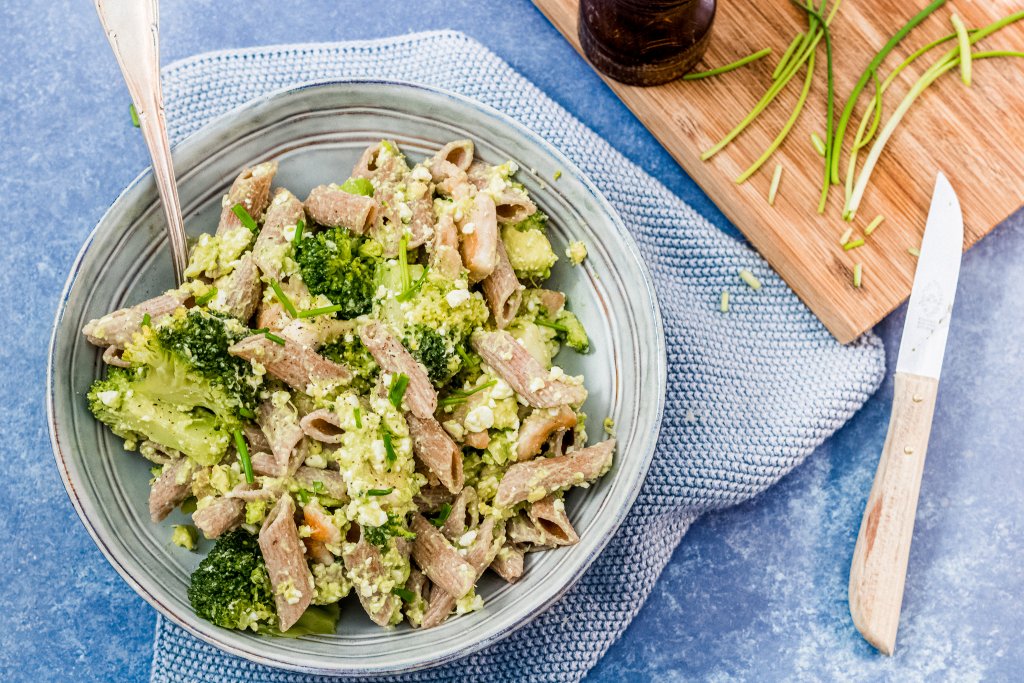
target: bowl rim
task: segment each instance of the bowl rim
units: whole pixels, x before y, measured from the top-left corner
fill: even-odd
[[[93,525],[72,480],[61,446],[55,412],[56,408],[54,379],[58,335],[70,296],[90,248],[109,215],[123,199],[151,176],[153,168],[147,167],[119,193],[88,234],[72,265],[62,290],[55,315],[48,347],[46,375],[46,414],[51,447],[64,488],[81,522],[107,561],[128,585],[160,614],[196,637],[223,652],[276,669],[340,676],[398,674],[436,667],[459,660],[507,637],[546,611],[578,582],[616,534],[632,508],[649,473],[663,422],[667,380],[667,357],[663,319],[648,265],[617,211],[585,173],[552,144],[523,124],[487,104],[445,89],[397,79],[361,78],[317,80],[274,90],[244,103],[211,119],[172,147],[172,151],[234,119],[256,110],[279,98],[293,96],[307,90],[350,85],[374,85],[389,88],[418,90],[448,98],[493,119],[529,140],[559,162],[564,174],[573,176],[593,197],[607,215],[626,246],[642,280],[645,301],[654,329],[655,353],[653,357],[657,402],[650,435],[642,444],[641,463],[605,534],[572,574],[531,613],[474,642],[441,655],[395,666],[371,665],[360,667],[311,667],[244,649],[217,637],[218,627],[199,628],[177,613],[136,580],[105,540],[105,533]]]

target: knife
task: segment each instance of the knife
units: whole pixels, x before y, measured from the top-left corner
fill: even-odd
[[[916,509],[953,304],[960,268],[963,240],[963,221],[959,200],[945,175],[938,173],[914,279],[896,367],[894,397],[888,431],[876,475],[865,508],[851,564],[849,590],[850,611],[856,628],[870,644],[888,656],[894,651]]]

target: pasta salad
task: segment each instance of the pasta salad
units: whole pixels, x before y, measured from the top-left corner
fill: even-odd
[[[392,141],[368,147],[345,182],[314,187],[304,202],[282,187],[271,189],[278,163],[264,162],[242,171],[224,198],[217,228],[194,243],[182,287],[87,323],[82,333],[102,350],[109,370],[89,390],[88,402],[95,417],[153,464],[148,510],[155,524],[179,508],[193,523],[173,527],[173,542],[194,551],[200,534],[216,542],[192,575],[188,596],[197,615],[222,627],[288,635],[335,632],[341,600],[351,593],[374,623],[429,628],[483,606],[475,584],[488,569],[512,584],[523,575],[526,553],[576,544],[579,540],[563,501],[566,489],[587,486],[611,468],[615,439],[587,447],[584,378],[567,375],[553,360],[563,345],[586,354],[590,340],[562,293],[542,286],[558,258],[546,234],[547,218],[515,179],[517,164],[488,165],[475,158],[473,141],[460,139],[414,165]],[[568,256],[575,265],[586,253],[578,242]]]

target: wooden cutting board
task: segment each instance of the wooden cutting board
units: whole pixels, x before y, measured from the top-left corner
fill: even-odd
[[[849,342],[870,328],[908,296],[917,259],[906,250],[920,245],[936,171],[947,174],[962,201],[967,249],[1024,203],[1024,59],[994,59],[975,62],[973,84],[968,91],[956,70],[942,77],[914,104],[883,153],[853,224],[841,220],[842,187],[833,187],[825,215],[816,213],[823,162],[811,145],[811,132],[825,136],[825,52],[821,45],[810,100],[782,148],[744,185],[733,181],[768,146],[791,113],[802,85],[803,69],[749,129],[710,161],[700,161],[700,154],[740,122],[769,86],[773,69],[795,33],[806,30],[806,18],[786,0],[719,0],[711,46],[698,70],[724,64],[768,46],[774,53],[767,58],[720,77],[647,88],[631,87],[606,79],[610,86],[747,237],[840,341]],[[880,47],[925,4],[925,0],[845,0],[833,24],[837,110],[841,110],[858,77]],[[952,1],[915,29],[882,66],[883,77],[914,49],[951,32],[950,14],[955,10],[970,28],[982,26],[1023,8],[1019,0]],[[577,0],[533,0],[578,51]],[[900,76],[886,94],[882,125],[920,73],[953,44],[947,44],[931,52]],[[980,48],[1024,50],[1024,21],[982,41]],[[879,213],[886,219],[861,248],[844,253],[839,238],[852,224],[857,234]],[[769,206],[766,198],[776,161],[785,167],[775,206]],[[856,262],[863,263],[863,287],[852,288],[852,269]],[[871,95],[867,93],[851,124],[854,128]],[[840,163],[845,178],[846,153]]]

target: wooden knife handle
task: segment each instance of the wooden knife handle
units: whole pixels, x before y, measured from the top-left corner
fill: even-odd
[[[918,498],[938,387],[937,379],[897,372],[891,418],[884,447],[862,520],[851,565],[849,591],[849,605],[854,624],[866,640],[884,654],[891,655],[894,650]]]

